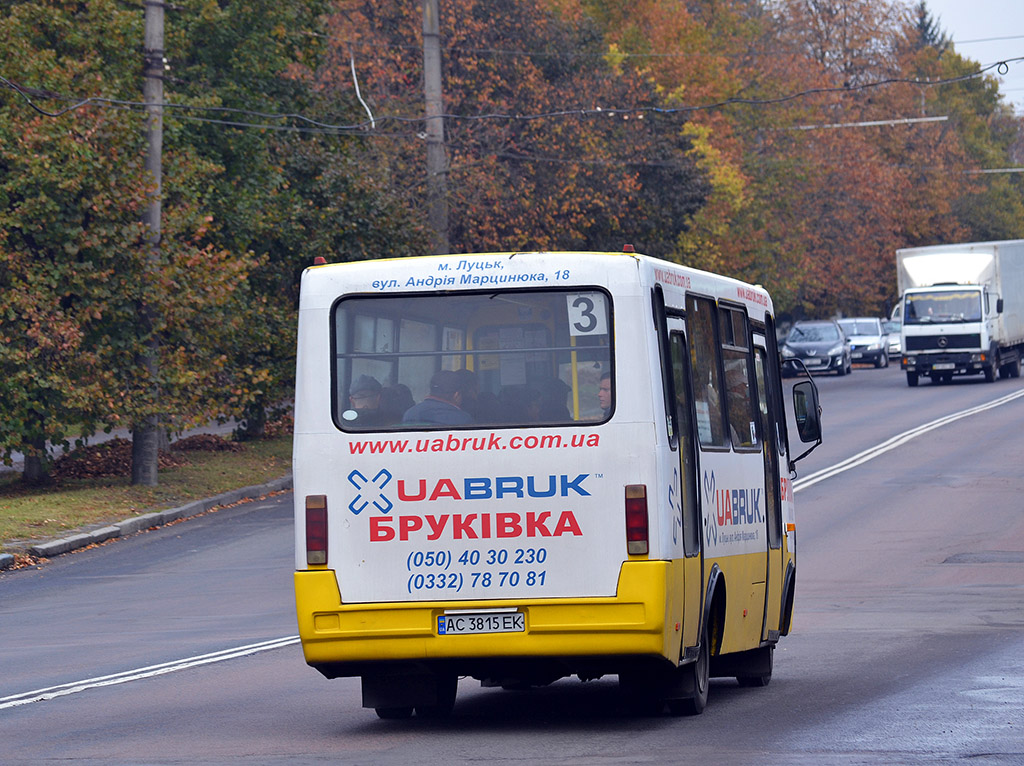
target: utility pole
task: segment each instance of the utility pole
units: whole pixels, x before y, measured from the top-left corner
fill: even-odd
[[[144,0],[145,12],[144,73],[143,93],[145,105],[147,149],[145,159],[145,168],[153,185],[143,219],[146,229],[146,261],[148,273],[144,278],[151,278],[159,267],[161,235],[163,79],[164,73],[164,0]],[[158,464],[160,436],[158,415],[154,412],[133,423],[132,456],[132,485],[154,486],[158,485]],[[155,334],[155,309],[144,301],[138,306],[140,333],[147,337],[144,349],[138,355],[137,364],[150,383],[153,405],[157,401],[159,394],[157,382],[159,342]]]
[[[431,245],[435,254],[449,253],[448,231],[447,162],[444,140],[444,131],[439,22],[439,0],[423,0],[423,31],[424,71],[427,159],[428,222],[433,234]]]

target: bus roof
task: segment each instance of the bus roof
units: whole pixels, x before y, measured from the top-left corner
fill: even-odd
[[[682,306],[685,292],[699,293],[746,306],[753,317],[773,310],[771,298],[763,287],[638,253],[583,251],[522,251],[514,252],[428,255],[316,265],[307,269],[303,276],[304,305],[318,293],[327,301],[333,301],[339,294],[413,292],[427,290],[471,290],[475,289],[556,287],[587,284],[604,287],[617,294],[661,284],[669,304]]]

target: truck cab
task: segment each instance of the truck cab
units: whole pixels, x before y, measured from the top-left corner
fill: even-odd
[[[902,302],[903,323],[901,333],[903,353],[901,366],[906,372],[909,386],[915,386],[921,376],[928,376],[935,382],[947,383],[956,375],[984,374],[986,381],[994,381],[998,363],[998,350],[994,341],[998,334],[998,321],[1003,302],[983,285],[937,284],[928,287],[905,290]]]

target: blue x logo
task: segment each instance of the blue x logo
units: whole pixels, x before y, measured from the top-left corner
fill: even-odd
[[[357,515],[361,512],[370,504],[385,514],[392,510],[393,504],[382,492],[392,478],[392,474],[385,469],[381,469],[371,480],[366,478],[360,471],[354,469],[348,476],[348,481],[359,491],[349,505],[350,510]]]

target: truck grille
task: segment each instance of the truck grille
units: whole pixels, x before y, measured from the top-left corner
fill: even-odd
[[[907,336],[906,341],[906,351],[926,351],[968,348],[973,349],[980,347],[980,334],[968,334],[964,335]]]

